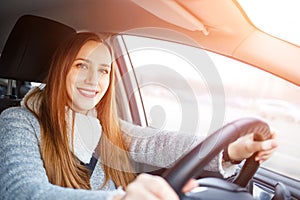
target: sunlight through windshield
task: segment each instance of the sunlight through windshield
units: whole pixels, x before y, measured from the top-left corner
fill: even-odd
[[[238,0],[239,4],[243,7],[246,13],[254,25],[263,31],[277,37],[300,46],[300,23],[299,18],[300,20],[300,14],[299,10],[300,6],[300,0],[250,0],[252,1],[246,0]]]

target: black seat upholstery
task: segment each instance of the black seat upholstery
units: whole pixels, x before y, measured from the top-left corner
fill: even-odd
[[[60,42],[70,35],[76,32],[73,28],[55,21],[41,17],[29,15],[24,15],[18,19],[9,36],[1,54],[0,63],[0,78],[17,81],[17,83],[39,82],[43,82],[48,72],[51,58],[55,50],[58,46]],[[0,97],[0,112],[8,107],[18,105],[22,97],[17,92],[7,91],[8,92]],[[9,85],[7,90],[11,89]]]

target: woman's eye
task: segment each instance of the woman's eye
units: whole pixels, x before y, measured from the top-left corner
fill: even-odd
[[[84,63],[80,63],[76,64],[76,67],[84,69],[87,69],[88,67],[88,65]]]
[[[109,74],[109,70],[107,69],[99,69],[100,73],[105,74]]]

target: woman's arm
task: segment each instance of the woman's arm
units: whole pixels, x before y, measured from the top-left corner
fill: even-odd
[[[159,167],[169,167],[178,159],[183,155],[188,152],[203,140],[205,138],[199,136],[173,132],[155,129],[133,125],[124,121],[121,121],[121,126],[127,146],[134,161],[152,165]],[[227,149],[228,155],[224,157],[228,157],[226,163],[224,160],[223,151],[209,162],[205,168],[205,170],[212,171],[218,171],[226,178],[234,174],[237,168],[236,164],[232,163],[239,163],[231,161],[241,161],[248,158],[256,152],[258,153],[255,159],[261,163],[270,158],[271,156],[278,146],[278,143],[276,137],[276,133],[272,130],[270,139],[263,141],[254,141],[254,133],[243,136],[230,144]]]
[[[121,128],[123,133],[123,137],[126,145],[134,161],[147,164],[152,165],[159,167],[167,167],[171,165],[185,153],[192,149],[197,143],[203,139],[195,136],[195,135],[180,133],[169,131],[134,125],[124,121],[121,121]]]
[[[198,144],[205,138],[203,137],[191,134],[180,133],[163,130],[159,130],[148,127],[144,127],[133,125],[129,123],[124,121],[120,121],[122,130],[124,137],[125,142],[134,161],[147,164],[152,165],[159,167],[170,167],[177,160],[182,156],[188,152]],[[229,163],[222,163],[222,152],[211,161],[205,168],[205,170],[220,172],[225,178],[234,174],[236,170],[236,166]]]
[[[36,119],[30,112],[22,108],[12,108],[3,112],[0,117],[0,164],[0,189],[1,199],[35,199],[42,200],[65,199],[81,200],[86,199],[98,199],[96,200],[106,199],[110,196],[112,197],[118,191],[93,191],[78,189],[65,188],[49,183],[40,153],[39,148],[40,133],[38,121]]]

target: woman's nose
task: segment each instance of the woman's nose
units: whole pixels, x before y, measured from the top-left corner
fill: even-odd
[[[100,79],[99,75],[96,70],[91,70],[93,69],[89,70],[88,71],[85,81],[86,81],[86,83],[93,85],[97,85],[99,82],[99,77]]]

